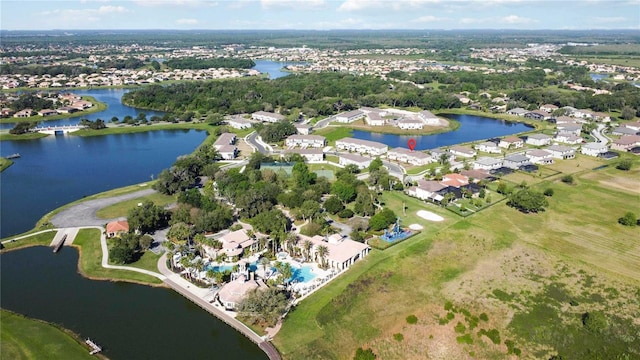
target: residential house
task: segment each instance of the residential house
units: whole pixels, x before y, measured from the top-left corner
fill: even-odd
[[[370,112],[366,114],[365,120],[369,126],[384,126],[386,122],[386,120],[381,116],[379,112]]]
[[[368,157],[361,156],[356,154],[339,154],[339,164],[343,166],[354,164],[360,169],[368,168],[371,163],[373,159]]]
[[[471,158],[477,155],[477,152],[471,148],[466,146],[459,145],[455,145],[449,148],[449,152],[456,156],[467,158]]]
[[[421,120],[413,119],[402,119],[397,122],[397,126],[401,129],[406,130],[423,129],[424,124]]]
[[[596,157],[608,151],[608,147],[605,143],[597,142],[592,142],[582,145],[581,149],[581,153],[587,155]]]
[[[507,111],[507,114],[517,116],[522,117],[529,112],[528,110],[521,108],[518,107]]]
[[[617,127],[613,129],[611,133],[613,135],[621,136],[626,135],[635,135],[639,132],[638,131],[628,127]]]
[[[460,173],[468,178],[470,183],[475,183],[479,182],[483,180],[492,181],[495,179],[489,172],[485,170],[475,169],[471,169],[469,170],[462,170]]]
[[[581,130],[582,130],[582,126],[578,124],[564,124],[560,125],[557,125],[558,134],[561,135],[571,135],[580,136]]]
[[[549,145],[551,142],[551,136],[544,134],[532,134],[527,137],[526,142],[527,144],[535,146],[540,146]]]
[[[640,145],[640,136],[636,135],[625,135],[612,142],[612,149],[623,151],[628,151],[633,148]]]
[[[600,122],[606,123],[611,122],[611,118],[608,114],[601,112],[594,112],[593,115],[593,120]]]
[[[640,121],[636,121],[638,122],[631,123],[627,123],[622,126],[638,131],[640,131]]]
[[[419,166],[428,164],[434,161],[431,156],[423,152],[419,151],[412,151],[406,148],[400,147],[392,149],[387,152],[387,159],[391,161],[397,161]]]
[[[222,133],[216,140],[213,144],[213,146],[224,160],[231,160],[236,158],[238,153],[237,147],[234,145],[236,140],[236,135],[232,133]]]
[[[495,142],[487,141],[488,142],[483,142],[478,144],[474,146],[477,150],[488,153],[494,153],[498,154],[502,153],[502,151]]]
[[[230,118],[225,120],[227,124],[228,125],[233,128],[238,129],[246,129],[250,128],[254,125],[251,121],[237,117],[232,117]]]
[[[206,245],[203,245],[204,250],[210,257],[215,258],[218,256],[223,255],[230,261],[235,257],[241,257],[246,252],[256,251],[258,244],[255,240],[248,236],[244,229],[240,229],[226,234],[217,239],[222,244],[222,248],[218,250],[212,248]]]
[[[433,160],[433,162],[441,162],[444,156],[445,161],[452,162],[455,160],[455,155],[454,155],[447,150],[445,150],[441,148],[436,148],[438,149],[434,149],[430,150],[431,156]]]
[[[442,185],[447,186],[451,186],[457,188],[469,184],[469,179],[465,176],[461,174],[454,173],[450,173],[443,176],[443,178],[440,182]]]
[[[420,112],[419,111],[418,116],[425,124],[430,125],[439,125],[440,121],[438,117],[429,111],[428,110],[424,110]]]
[[[129,232],[130,227],[129,226],[128,221],[124,220],[119,220],[121,221],[115,221],[107,223],[106,228],[106,237],[109,238],[119,236],[123,233]]]
[[[550,118],[550,114],[544,111],[540,110],[535,110],[525,114],[524,117],[527,118],[537,120],[546,120]]]
[[[503,163],[504,167],[510,168],[513,169],[518,169],[523,166],[530,165],[531,163],[530,159],[526,156],[521,154],[511,154],[506,156],[505,157]]]
[[[530,160],[533,164],[544,165],[554,164],[553,163],[554,161],[551,153],[547,151],[538,149],[533,149],[535,150],[530,150],[526,152],[526,155]]]
[[[577,124],[576,118],[575,120],[574,118],[567,116],[560,116],[559,117],[552,119],[554,120],[552,121],[558,125],[563,124]]]
[[[500,141],[497,146],[504,148],[509,149],[514,149],[521,148],[524,146],[524,142],[521,138],[514,136],[508,136],[500,140]]]
[[[548,113],[552,113],[558,109],[558,106],[551,104],[544,104],[539,107],[540,110]]]
[[[340,150],[347,150],[352,152],[356,152],[364,154],[368,154],[374,156],[379,156],[384,154],[388,151],[388,146],[384,144],[372,141],[364,140],[353,138],[342,138],[344,139],[337,140],[335,144],[336,148]]]
[[[18,111],[13,116],[13,117],[18,118],[26,118],[32,116],[33,110],[29,108]]]
[[[312,132],[312,128],[310,125],[306,124],[294,124],[294,128],[295,127],[298,134],[303,135],[308,135]]]
[[[324,159],[324,154],[322,149],[290,149],[284,151],[283,156],[294,154],[298,154],[305,158],[307,162],[322,162]]]
[[[355,110],[347,112],[346,112],[336,115],[336,117],[335,118],[337,122],[346,123],[350,123],[361,118],[365,116],[365,113],[359,110]]]
[[[44,117],[49,116],[57,115],[57,112],[54,110],[48,109],[44,109],[37,112],[38,114],[39,115]]]
[[[437,181],[427,180],[422,179],[418,181],[417,186],[408,188],[406,192],[409,195],[418,198],[422,200],[434,200],[439,202],[443,198],[437,192],[445,188],[446,186]]]
[[[544,149],[550,153],[552,157],[559,159],[573,159],[575,156],[575,150],[567,146],[557,145],[552,145],[547,147]]]
[[[481,157],[474,161],[473,165],[473,169],[489,170],[493,170],[501,168],[503,165],[503,161],[502,159],[487,157]]]
[[[275,123],[285,119],[285,116],[276,113],[261,111],[257,111],[259,112],[255,112],[251,115],[252,119],[259,121]]]
[[[309,147],[316,147],[320,148],[324,147],[326,143],[326,139],[324,136],[316,135],[290,135],[285,141],[285,146],[292,147],[299,146],[304,148]]]
[[[299,235],[301,241],[309,240],[312,244],[311,254],[313,258],[317,257],[318,250],[320,246],[324,246],[329,250],[325,260],[330,268],[340,271],[347,269],[357,261],[367,256],[371,249],[369,245],[354,241],[339,234],[334,234],[325,238],[317,235],[310,238],[303,235]]]
[[[580,110],[575,110],[572,114],[572,116],[579,118],[586,119],[592,119],[593,117],[593,112],[589,109],[578,109]]]
[[[580,136],[572,135],[574,134],[566,135],[559,134],[555,136],[554,140],[562,143],[574,145],[582,143],[584,140]]]

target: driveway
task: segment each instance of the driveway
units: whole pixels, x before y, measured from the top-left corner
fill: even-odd
[[[106,198],[84,201],[60,212],[52,217],[51,221],[54,226],[60,228],[84,226],[102,226],[106,223],[114,219],[101,219],[96,216],[96,212],[100,209],[120,202],[145,196],[155,193],[155,190],[149,188],[127,194]]]

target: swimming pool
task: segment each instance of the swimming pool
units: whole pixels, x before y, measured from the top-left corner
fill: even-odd
[[[292,282],[303,282],[305,283],[310,282],[314,279],[315,279],[317,275],[312,272],[312,267],[308,266],[304,266],[300,268],[292,267],[292,277],[287,281]]]
[[[234,265],[208,265],[205,267],[205,271],[210,270],[210,269],[217,272],[233,271],[233,269]],[[248,269],[253,272],[257,271],[259,265],[262,270],[262,265],[258,264],[258,262],[253,262],[248,264]]]

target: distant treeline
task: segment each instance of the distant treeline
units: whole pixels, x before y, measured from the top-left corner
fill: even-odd
[[[362,106],[375,106],[386,105],[396,107],[417,107],[431,109],[453,108],[462,105],[455,96],[436,90],[419,89],[411,84],[393,83],[371,76],[358,76],[341,73],[322,73],[320,74],[296,74],[274,80],[254,79],[183,83],[166,86],[152,85],[123,95],[123,102],[133,106],[178,114],[195,111],[203,114],[209,112],[224,114],[250,113],[262,110],[269,111],[279,108],[285,115],[294,108],[308,116],[329,115],[358,108]],[[293,117],[299,114],[295,111],[291,111]]]
[[[183,58],[181,59],[172,59],[165,62],[165,65],[173,69],[198,69],[221,68],[235,68],[248,69],[255,66],[255,62],[250,59],[226,58],[205,59],[189,58]]]
[[[98,69],[88,67],[64,65],[55,65],[51,66],[43,65],[29,65],[23,66],[11,64],[7,64],[0,67],[0,75],[22,74],[23,75],[36,75],[40,76],[46,74],[52,76],[56,76],[60,74],[63,74],[67,76],[76,76],[82,74],[92,74],[98,72]]]

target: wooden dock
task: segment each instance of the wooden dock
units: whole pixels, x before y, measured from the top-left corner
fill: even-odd
[[[92,350],[90,351],[90,355],[93,355],[98,353],[102,351],[102,347],[98,345],[90,339],[88,337],[87,340],[85,342]]]
[[[67,234],[64,234],[63,236],[58,243],[54,246],[53,253],[57,253],[61,248],[64,244],[64,243],[67,238]]]

